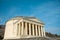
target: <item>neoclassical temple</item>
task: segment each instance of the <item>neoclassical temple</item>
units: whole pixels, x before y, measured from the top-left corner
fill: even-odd
[[[7,21],[6,24],[5,30],[4,39],[13,39],[24,38],[37,37],[45,37],[45,32],[44,23],[37,19],[38,18],[32,17],[28,17],[22,16],[18,16],[16,17],[15,17]]]

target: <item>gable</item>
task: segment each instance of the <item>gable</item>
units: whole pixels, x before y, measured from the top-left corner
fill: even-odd
[[[40,20],[36,19],[28,19],[30,20],[42,23]]]

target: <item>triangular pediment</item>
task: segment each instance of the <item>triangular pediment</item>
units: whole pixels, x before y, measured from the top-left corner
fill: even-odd
[[[32,21],[42,23],[40,20],[34,17],[26,17],[22,16],[18,16],[11,19],[19,20],[23,19]]]
[[[28,19],[30,20],[38,22],[42,22],[37,19]]]

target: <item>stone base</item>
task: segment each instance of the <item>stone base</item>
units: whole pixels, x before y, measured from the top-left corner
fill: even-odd
[[[33,38],[26,38],[14,39],[2,39],[5,40],[58,40],[54,38],[53,38],[41,37],[35,37]]]

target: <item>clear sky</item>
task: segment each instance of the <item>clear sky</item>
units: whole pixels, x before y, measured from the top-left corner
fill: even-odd
[[[32,16],[36,17],[44,22],[45,26],[45,30],[48,32],[50,32],[54,34],[59,34],[60,36],[60,0],[0,0],[0,24],[5,24],[6,21],[13,17],[18,16]]]

